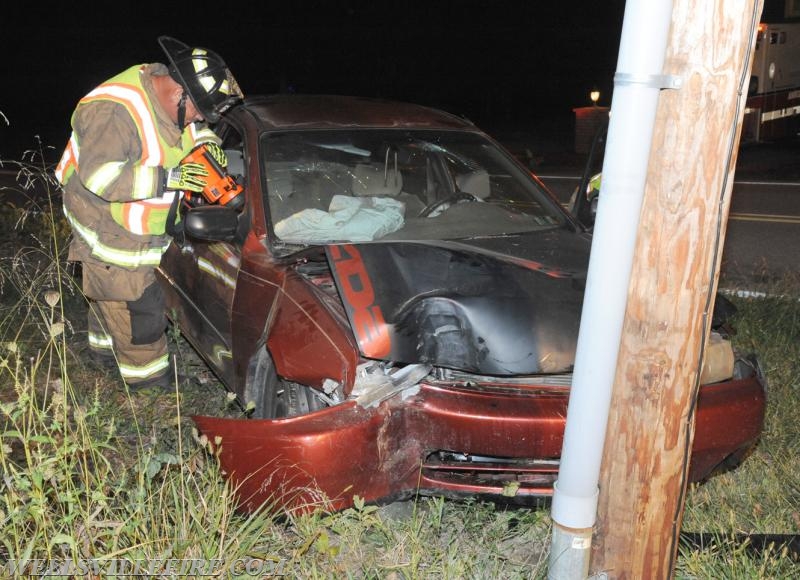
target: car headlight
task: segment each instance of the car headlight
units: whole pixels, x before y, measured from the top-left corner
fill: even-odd
[[[733,376],[734,369],[735,357],[731,342],[715,332],[711,332],[708,343],[706,346],[704,359],[700,377],[700,384],[706,384],[718,382],[729,379]]]

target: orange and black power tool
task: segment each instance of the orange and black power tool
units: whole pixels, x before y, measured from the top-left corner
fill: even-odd
[[[202,197],[206,202],[225,206],[238,210],[242,208],[245,200],[244,189],[214,158],[208,150],[206,143],[196,146],[180,163],[200,163],[207,170],[206,185],[201,193]],[[190,206],[202,204],[200,200],[193,198],[198,193],[186,191],[184,199]]]

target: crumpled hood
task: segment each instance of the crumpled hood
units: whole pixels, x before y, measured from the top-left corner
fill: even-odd
[[[326,252],[337,286],[362,355],[369,358],[406,363],[422,363],[488,375],[509,375],[563,372],[571,370],[574,360],[590,245],[586,237],[567,230],[549,230],[499,238],[457,241],[383,242],[326,246]]]

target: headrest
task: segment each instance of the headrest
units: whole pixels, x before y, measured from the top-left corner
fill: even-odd
[[[399,170],[392,167],[387,167],[383,164],[357,164],[353,170],[352,191],[352,195],[357,197],[368,196],[396,196],[402,191],[402,175]]]

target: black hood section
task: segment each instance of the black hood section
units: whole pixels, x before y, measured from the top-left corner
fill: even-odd
[[[326,253],[361,352],[365,357],[407,363],[424,363],[487,375],[510,375],[566,372],[573,367],[590,244],[588,238],[566,230],[551,230],[507,237],[464,241],[387,242],[327,246]]]

